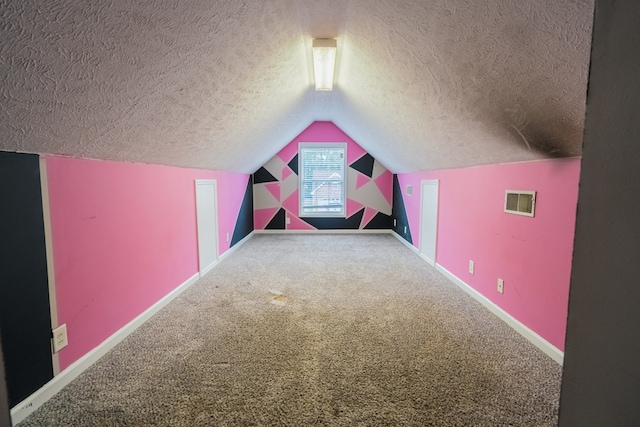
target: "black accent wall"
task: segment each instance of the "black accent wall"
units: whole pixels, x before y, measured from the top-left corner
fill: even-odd
[[[254,230],[253,209],[253,176],[249,175],[248,183],[238,217],[234,230],[230,246],[232,247],[248,235]]]
[[[397,174],[393,174],[393,194],[392,215],[392,219],[395,219],[397,225],[393,226],[393,220],[391,223],[391,227],[396,233],[404,238],[409,243],[413,244],[411,232],[406,212],[404,201]],[[405,234],[404,230],[405,225],[407,231]]]
[[[348,218],[317,217],[307,217],[301,218],[307,223],[320,230],[334,229],[335,230],[358,230],[364,214],[364,209],[363,209]]]
[[[35,155],[0,152],[0,268],[0,325],[8,388],[9,402],[12,407],[37,390],[53,377],[50,341],[51,329],[43,215],[40,181],[39,157]]]

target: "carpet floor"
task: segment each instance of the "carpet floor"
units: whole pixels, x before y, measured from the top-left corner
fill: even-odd
[[[562,368],[390,235],[255,235],[237,250],[26,419],[19,426],[458,426],[556,426]]]

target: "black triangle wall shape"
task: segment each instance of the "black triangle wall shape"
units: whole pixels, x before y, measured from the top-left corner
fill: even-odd
[[[367,153],[351,164],[350,167],[370,177],[371,178],[373,173],[374,161],[376,160],[369,154]]]
[[[392,217],[388,215],[378,212],[372,219],[363,229],[391,229],[392,223]]]
[[[261,183],[272,182],[276,182],[279,180],[276,178],[268,171],[263,167],[262,166],[259,170],[254,173],[254,181],[256,184]]]
[[[267,225],[264,229],[275,230],[284,230],[285,228],[285,210],[281,208],[278,212]]]
[[[298,154],[296,154],[292,160],[288,163],[289,168],[297,175],[298,175]]]

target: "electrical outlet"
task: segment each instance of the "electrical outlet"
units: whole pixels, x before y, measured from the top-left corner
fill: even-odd
[[[502,294],[504,293],[504,283],[503,279],[498,278],[497,283],[497,291]]]
[[[226,233],[226,241],[229,242],[230,240],[230,234],[228,233]]]
[[[68,340],[67,335],[66,324],[64,324],[53,330],[53,352],[56,353],[68,345]]]
[[[474,274],[474,262],[475,261],[471,260],[469,262],[469,272],[470,274]]]
[[[290,224],[291,223],[291,219],[290,217],[286,217],[286,224]]]
[[[397,221],[394,217],[393,222],[393,226],[396,227],[397,225]]]
[[[408,233],[407,232],[407,226],[404,226],[404,234]]]

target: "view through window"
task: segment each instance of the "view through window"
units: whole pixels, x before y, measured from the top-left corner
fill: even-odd
[[[346,191],[345,179],[346,167],[346,143],[300,143],[299,148],[300,210],[300,216],[328,216],[345,217]]]

